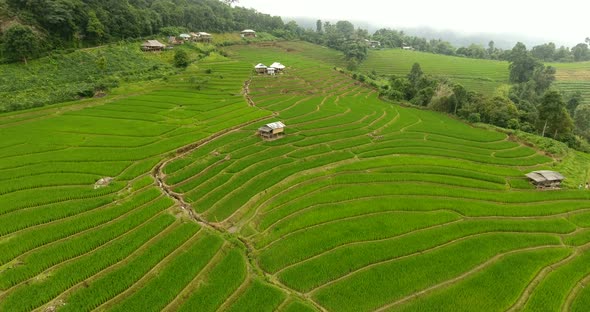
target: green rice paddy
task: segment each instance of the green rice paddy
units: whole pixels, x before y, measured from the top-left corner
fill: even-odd
[[[378,74],[398,75],[403,76],[407,75],[415,62],[419,63],[425,73],[436,76],[447,77],[456,82],[461,84],[469,90],[476,91],[486,94],[492,94],[496,88],[503,84],[507,84],[509,75],[508,67],[509,63],[504,61],[498,61],[449,56],[415,51],[409,51],[398,49],[385,49],[383,50],[370,50],[368,59],[361,64],[360,70],[364,72],[370,72],[374,71]],[[557,69],[555,86],[567,93],[578,91],[582,93],[585,103],[590,103],[590,62],[578,62],[574,63],[547,63]]]
[[[0,311],[289,311],[537,311],[586,310],[590,295],[584,288],[590,277],[590,191],[566,188],[558,191],[537,191],[524,180],[524,174],[535,169],[554,169],[557,162],[539,151],[510,140],[502,133],[475,128],[443,115],[382,102],[376,91],[334,70],[339,53],[303,42],[275,42],[228,47],[228,57],[210,57],[190,66],[187,72],[127,94],[0,116]],[[285,138],[264,142],[254,134],[262,124],[280,120],[287,125]],[[275,76],[253,75],[252,65],[276,61],[288,66],[284,74]],[[465,73],[464,80],[498,70],[498,62],[489,62],[481,72]],[[108,186],[95,188],[95,181],[105,177],[115,178]],[[499,73],[490,83],[502,83]]]

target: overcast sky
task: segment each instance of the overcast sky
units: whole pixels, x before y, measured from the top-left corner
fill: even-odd
[[[518,34],[555,41],[572,46],[590,36],[590,0],[537,0],[488,0],[484,1],[472,0],[405,0],[401,1],[363,0],[239,0],[238,5],[274,15],[294,17],[304,17],[366,21],[377,26],[400,27],[415,27],[426,26],[442,30],[450,30],[467,33],[505,33]]]

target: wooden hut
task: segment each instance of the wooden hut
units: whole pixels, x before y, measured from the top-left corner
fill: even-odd
[[[202,42],[211,42],[212,38],[212,35],[206,32],[199,32],[198,31],[197,36],[198,34],[197,41]]]
[[[266,140],[270,140],[278,138],[284,135],[284,128],[286,127],[282,122],[278,121],[276,122],[270,123],[263,126],[258,129],[258,135],[262,138]]]
[[[250,37],[252,38],[256,37],[256,33],[255,31],[250,29],[246,29],[241,32],[241,36],[242,38],[246,38]]]
[[[148,40],[144,42],[141,47],[142,51],[162,51],[166,46],[158,41],[159,40]]]
[[[560,186],[565,177],[559,173],[554,171],[544,170],[534,171],[527,174],[526,175],[531,181],[533,184],[539,188],[555,188]]]
[[[258,64],[254,67],[256,72],[260,74],[262,74],[266,73],[267,69],[267,66],[263,65],[265,64],[260,63]]]

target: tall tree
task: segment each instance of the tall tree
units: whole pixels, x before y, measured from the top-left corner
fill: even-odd
[[[578,133],[583,136],[587,139],[590,139],[590,104],[584,104],[578,106],[575,111],[574,118],[575,126]]]
[[[409,74],[407,75],[408,79],[413,86],[416,87],[421,78],[425,75],[424,74],[419,63],[414,63]]]
[[[518,42],[512,50],[509,61],[511,62],[509,66],[510,74],[510,82],[515,83],[523,83],[529,81],[533,75],[534,71],[539,67],[544,66],[540,62],[533,57],[531,55],[526,49],[526,47],[522,42]]]
[[[317,33],[321,33],[323,32],[322,27],[322,22],[319,18],[316,22],[316,31]]]
[[[95,11],[89,11],[88,14],[88,20],[86,29],[86,33],[90,40],[95,43],[100,43],[105,35],[105,27],[98,18]]]
[[[567,100],[566,106],[568,111],[572,117],[575,116],[575,112],[577,107],[583,102],[583,97],[581,91],[577,91],[572,94],[571,94]],[[590,119],[587,120],[590,122]]]
[[[538,108],[539,116],[539,121],[538,128],[541,132],[542,137],[549,133],[553,138],[557,139],[565,137],[572,131],[573,126],[573,122],[566,109],[566,105],[562,98],[561,94],[555,90],[550,90],[545,93],[542,98]]]
[[[3,39],[4,55],[10,60],[16,61],[21,60],[26,64],[28,59],[35,56],[40,46],[40,40],[31,27],[17,24],[8,29],[4,34]]]

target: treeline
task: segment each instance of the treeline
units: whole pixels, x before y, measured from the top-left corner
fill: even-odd
[[[457,56],[463,56],[472,58],[502,60],[510,61],[511,49],[505,50],[495,47],[494,41],[490,41],[487,47],[475,44],[465,47],[454,48],[449,42],[441,40],[427,40],[424,38],[406,35],[403,31],[399,31],[390,29],[379,29],[370,37],[374,40],[380,41],[382,47],[389,48],[400,48],[404,46],[409,46],[418,51]],[[584,43],[580,43],[572,48],[562,46],[558,48],[555,44],[551,42],[533,47],[530,51],[532,56],[540,60],[550,62],[569,62],[586,61],[590,60],[590,52],[589,50],[590,38],[586,38]]]
[[[557,139],[575,148],[588,149],[586,141],[590,141],[590,104],[582,104],[582,97],[580,93],[564,94],[553,88],[552,84],[555,79],[555,68],[545,65],[535,58],[532,52],[527,50],[525,44],[519,43],[510,52],[508,60],[510,64],[510,84],[499,87],[492,96],[488,96],[467,90],[460,85],[447,79],[429,76],[422,71],[419,64],[414,64],[409,74],[403,77],[391,77],[388,84],[381,88],[381,94],[389,99],[408,101],[415,105],[426,107],[433,110],[455,115],[471,122],[482,122],[502,127],[523,131]]]
[[[264,32],[270,32],[283,29],[284,24],[280,17],[260,13],[255,10],[229,6],[228,1],[208,0],[26,0],[0,0],[0,25],[7,25],[1,32],[0,40],[2,55],[5,59],[16,61],[39,56],[50,50],[95,46],[99,44],[127,39],[134,39],[159,34],[163,27],[184,27],[193,31],[222,32],[238,31],[249,28]]]

